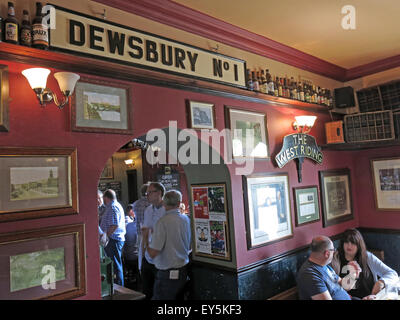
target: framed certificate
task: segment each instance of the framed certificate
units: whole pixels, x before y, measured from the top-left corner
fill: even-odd
[[[293,189],[294,193],[294,197],[296,217],[296,226],[298,226],[318,221],[320,220],[319,200],[318,191],[318,186],[308,186],[306,187],[299,187]]]

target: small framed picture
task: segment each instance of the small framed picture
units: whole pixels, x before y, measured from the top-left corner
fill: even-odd
[[[225,115],[226,127],[230,129],[231,133],[231,145],[233,158],[269,158],[268,135],[266,114],[240,109],[235,109],[225,105]]]
[[[293,236],[290,205],[289,192],[289,179],[287,173],[282,173],[274,174],[267,173],[263,174],[255,174],[247,176],[243,176],[243,180],[246,228],[247,234],[247,248],[251,249],[266,245],[289,238]]]
[[[296,218],[296,226],[298,226],[318,221],[320,220],[320,213],[319,204],[318,187],[316,186],[309,186],[305,187],[299,187],[293,189],[294,193],[294,198]]]
[[[102,172],[100,179],[114,179],[113,160],[111,156],[107,161],[105,166]]]
[[[215,113],[214,108],[215,108],[214,104],[207,103],[203,102],[191,101],[187,100],[188,124],[188,128],[199,129],[215,129]]]
[[[0,180],[2,183],[2,192],[0,192],[0,222],[16,220],[39,218],[45,217],[78,213],[77,152],[75,148],[27,148],[5,147],[0,149]]]
[[[384,159],[372,159],[371,162],[372,175],[374,184],[374,188],[376,209],[379,210],[398,211],[400,208],[400,158],[386,158]]]
[[[2,273],[0,280],[0,299],[5,300],[70,299],[86,294],[85,246],[84,239],[84,224],[77,224],[17,232],[0,235],[0,262]]]
[[[338,170],[334,170],[320,171],[319,174],[322,198],[323,226],[326,227],[340,223],[354,218],[353,208],[352,207],[351,188],[350,169],[340,169]]]
[[[103,81],[86,78],[82,78],[76,83],[75,93],[72,97],[71,126],[73,131],[106,133],[127,134],[132,134],[131,105],[131,101],[130,86],[122,83],[111,80]]]

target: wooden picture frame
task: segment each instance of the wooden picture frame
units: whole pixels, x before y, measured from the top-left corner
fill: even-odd
[[[186,100],[188,120],[188,128],[199,129],[215,129],[216,118],[215,117],[215,105],[211,103],[201,102],[196,101]]]
[[[0,149],[0,181],[2,181],[3,187],[0,197],[0,222],[48,217],[78,213],[78,190],[77,167],[77,152],[75,148],[31,148],[5,147]]]
[[[8,65],[0,65],[0,132],[8,132],[9,130],[9,90],[8,69]]]
[[[339,169],[323,171],[319,171],[322,204],[323,222],[323,227],[327,227],[353,219],[354,215],[352,201],[351,181],[350,170],[346,168],[347,169]]]
[[[112,179],[114,178],[114,174],[113,159],[111,156],[107,161],[105,166],[101,174],[100,179]]]
[[[237,158],[246,159],[252,158],[257,159],[269,159],[270,155],[268,141],[267,116],[263,113],[241,109],[229,106],[225,106],[225,116],[226,128],[229,128],[231,132],[231,140],[229,145],[233,159]],[[253,134],[249,136],[251,132],[247,130],[252,130]]]
[[[293,237],[293,231],[290,202],[289,185],[289,177],[286,172],[282,173],[265,173],[242,176],[246,228],[247,246],[249,250],[267,245]]]
[[[131,88],[128,84],[124,84],[113,80],[100,80],[82,77],[76,84],[75,91],[72,97],[71,110],[71,131],[104,133],[127,134],[132,134],[132,122],[131,115],[132,111],[131,100]]]
[[[0,280],[0,300],[26,300],[47,299],[58,300],[75,298],[86,294],[86,277],[84,224],[76,224],[38,229],[20,232],[9,233],[0,235],[0,262],[2,273]]]
[[[201,256],[224,260],[231,261],[231,253],[229,231],[229,216],[227,207],[226,188],[226,183],[217,183],[213,184],[197,184],[191,185],[191,194],[192,222],[193,245],[195,256]]]
[[[375,206],[377,210],[388,211],[398,211],[400,208],[400,157],[395,158],[384,158],[372,159],[370,160],[374,190]]]
[[[303,225],[312,223],[320,221],[320,214],[319,197],[318,186],[305,186],[301,187],[293,188],[294,201],[295,213],[295,223],[296,227]]]

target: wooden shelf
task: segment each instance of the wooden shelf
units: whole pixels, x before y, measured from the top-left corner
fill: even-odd
[[[270,105],[280,105],[286,107],[300,109],[312,112],[316,112],[329,113],[327,106],[318,105],[285,98],[272,96],[266,94],[206,81],[183,77],[178,75],[165,73],[151,69],[146,69],[131,65],[122,64],[106,60],[105,58],[99,59],[86,56],[49,50],[41,50],[33,48],[1,42],[0,45],[0,59],[12,61],[27,64],[54,68],[73,72],[82,73],[127,81],[131,81],[148,84],[192,91],[231,98]]]
[[[347,143],[329,144],[321,145],[321,149],[324,150],[328,151],[332,150],[337,151],[344,151],[361,150],[365,149],[382,148],[400,146],[400,140],[385,140],[385,141],[363,142],[351,143]]]

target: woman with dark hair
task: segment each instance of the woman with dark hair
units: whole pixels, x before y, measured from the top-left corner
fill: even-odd
[[[366,246],[362,236],[358,230],[354,229],[347,229],[344,233],[340,241],[340,245],[335,253],[331,264],[336,273],[345,281],[352,268],[347,265],[352,261],[356,261],[361,268],[361,271],[358,278],[353,281],[354,285],[351,290],[348,290],[349,295],[362,299],[371,295],[375,295],[387,285],[396,283],[399,279],[397,273],[386,265],[373,254],[366,250]]]

